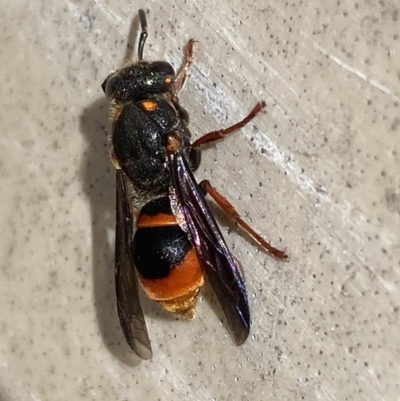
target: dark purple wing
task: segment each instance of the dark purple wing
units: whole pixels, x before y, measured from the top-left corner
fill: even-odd
[[[185,157],[181,152],[177,151],[168,155],[168,163],[174,188],[170,196],[172,203],[177,201],[177,206],[184,215],[190,235],[199,256],[204,263],[210,283],[222,306],[230,326],[239,345],[243,344],[248,336],[250,328],[250,315],[247,294],[240,264],[231,253],[209,208],[202,191],[195,179]]]
[[[146,360],[152,357],[151,345],[144,317],[140,303],[138,289],[138,281],[130,250],[132,239],[133,222],[131,209],[125,183],[126,177],[122,171],[117,171],[116,178],[116,233],[115,256],[115,273],[117,304],[118,313],[121,325],[125,338],[129,345],[139,357]]]

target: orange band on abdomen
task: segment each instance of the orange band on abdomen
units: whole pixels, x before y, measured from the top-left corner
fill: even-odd
[[[140,214],[136,222],[136,227],[138,228],[153,227],[158,227],[178,225],[178,224],[175,217],[172,213],[168,214],[161,213],[154,215],[150,216],[145,214]]]
[[[204,280],[202,267],[196,251],[192,249],[187,253],[185,258],[181,264],[171,269],[170,273],[167,277],[159,279],[148,279],[141,276],[138,271],[138,277],[144,290],[151,299],[158,301],[172,300],[183,296],[194,291],[204,284]]]

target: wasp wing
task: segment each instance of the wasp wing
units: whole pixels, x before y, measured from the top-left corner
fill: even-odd
[[[180,150],[168,154],[168,163],[173,184],[170,196],[172,204],[177,203],[177,214],[183,214],[190,235],[199,256],[203,262],[212,287],[222,306],[237,343],[240,345],[244,343],[248,336],[250,328],[250,314],[246,290],[241,266],[231,253],[214,218],[204,197],[203,192],[196,181],[185,157]]]
[[[116,175],[116,233],[115,256],[115,276],[118,314],[124,335],[129,345],[139,357],[146,360],[152,357],[151,345],[144,317],[140,303],[138,289],[138,281],[131,253],[131,249],[133,229],[133,221],[131,207],[127,193],[126,182],[127,178],[123,172],[119,170]]]

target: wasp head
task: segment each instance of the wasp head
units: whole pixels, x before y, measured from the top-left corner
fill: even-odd
[[[109,75],[105,80],[102,85],[103,90],[109,101],[117,105],[122,105],[142,99],[148,95],[160,93],[172,93],[175,75],[173,67],[168,62],[162,61],[150,62],[144,61],[140,61],[134,64]]]

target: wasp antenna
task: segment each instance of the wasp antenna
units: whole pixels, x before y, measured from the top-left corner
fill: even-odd
[[[148,34],[147,26],[147,22],[145,12],[143,9],[139,9],[139,11],[138,11],[141,27],[141,31],[138,48],[138,56],[139,60],[143,60],[143,51],[144,47]]]

